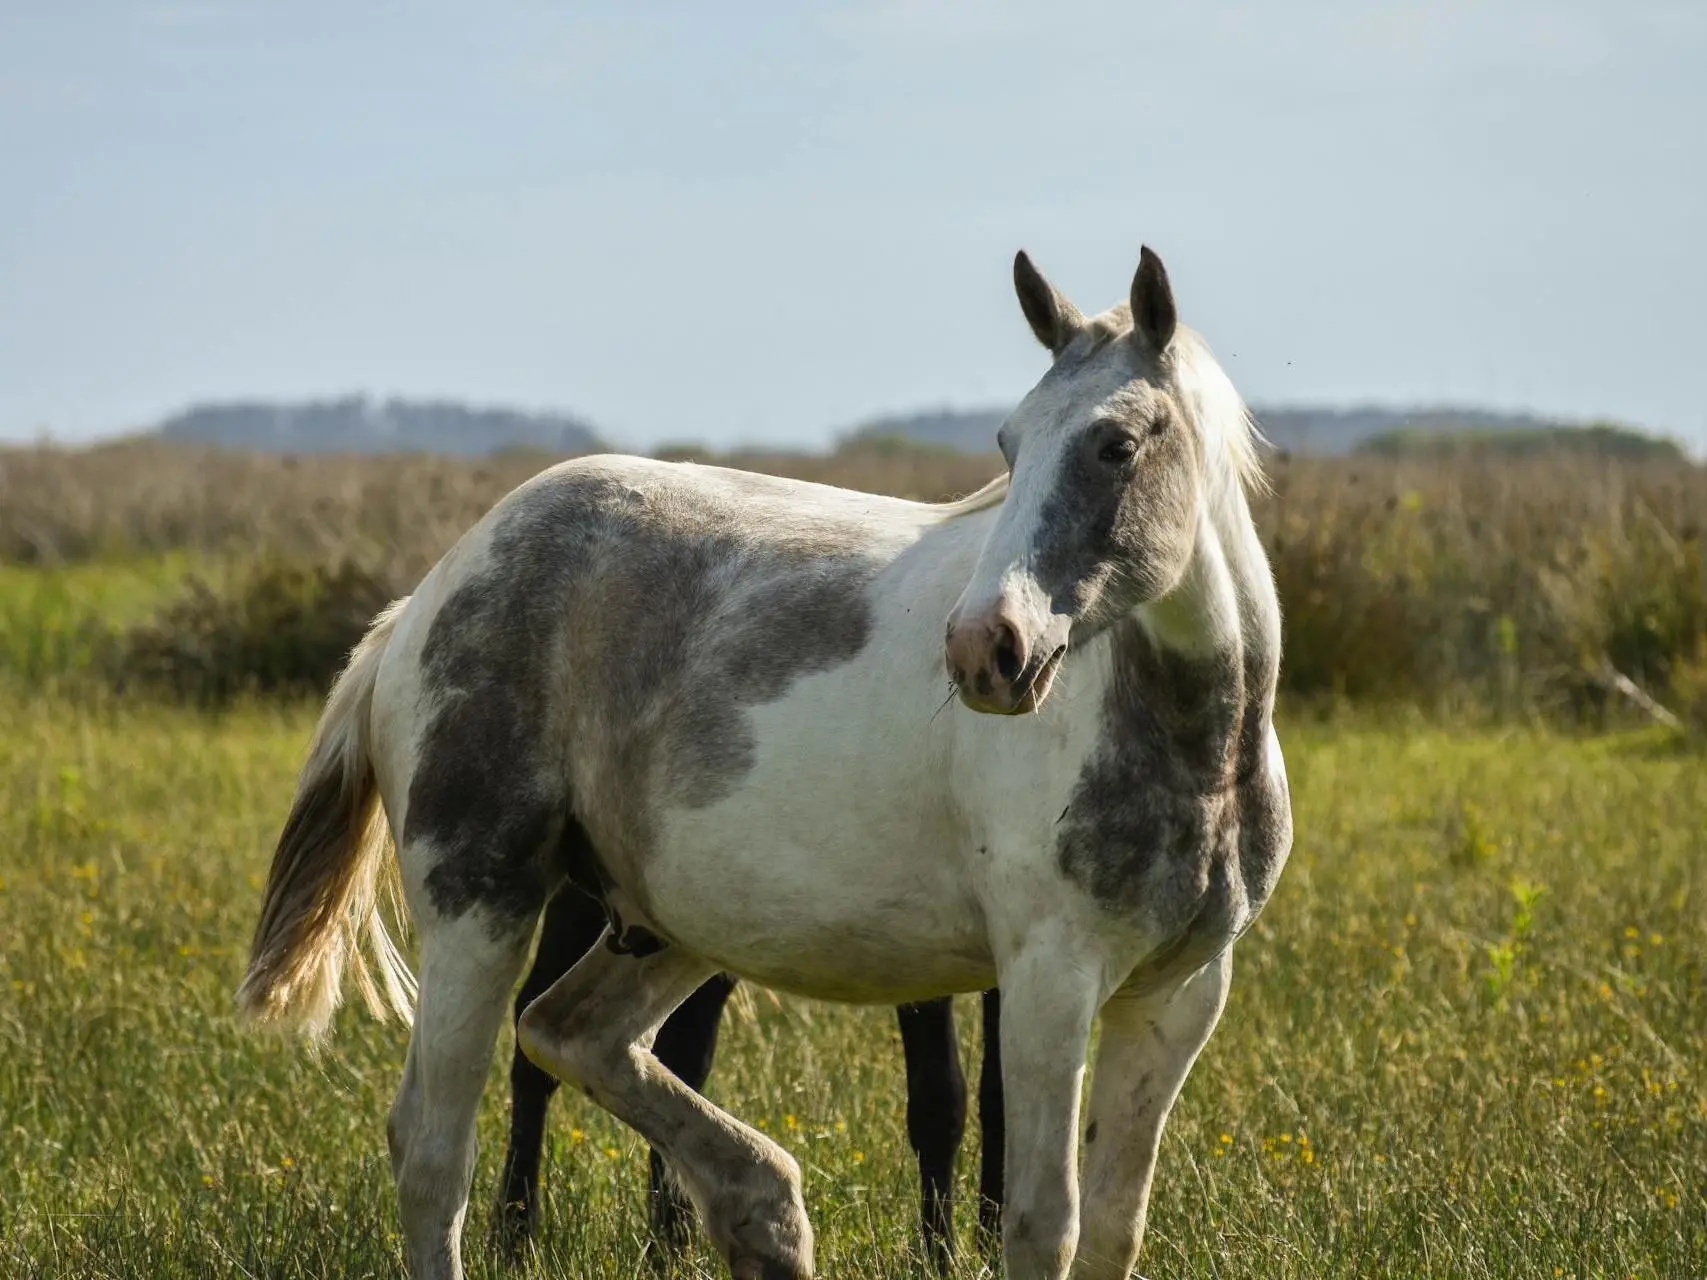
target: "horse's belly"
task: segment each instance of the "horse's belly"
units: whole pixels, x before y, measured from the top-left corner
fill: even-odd
[[[863,1004],[899,1004],[953,994],[980,991],[996,985],[996,970],[982,939],[970,936],[956,938],[938,934],[918,938],[876,936],[857,925],[823,927],[809,936],[776,936],[739,940],[724,932],[709,938],[701,951],[721,967],[759,985],[816,999]]]
[[[658,928],[676,943],[750,980],[807,996],[853,1002],[894,1003],[993,986],[994,969],[981,910],[961,872],[953,842],[886,841],[881,832],[866,831],[857,843],[830,829],[802,839],[782,813],[715,835],[713,823],[672,822],[670,836],[646,874],[648,907]]]

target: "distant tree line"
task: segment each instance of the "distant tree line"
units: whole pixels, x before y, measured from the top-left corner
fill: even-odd
[[[343,452],[372,453],[404,451],[479,456],[505,449],[536,449],[558,454],[586,453],[604,447],[590,425],[570,415],[472,407],[453,401],[414,401],[351,396],[296,403],[233,402],[198,406],[165,421],[156,432],[163,439],[273,452]]]

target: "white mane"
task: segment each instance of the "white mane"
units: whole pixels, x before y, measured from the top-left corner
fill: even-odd
[[[1177,328],[1172,346],[1178,385],[1197,423],[1213,488],[1224,490],[1230,477],[1247,492],[1267,488],[1257,445],[1263,440],[1246,404],[1202,337],[1184,325]]]
[[[1005,471],[974,492],[961,498],[940,504],[939,508],[945,519],[971,514],[998,506],[1006,497],[1009,487],[1009,476]]]

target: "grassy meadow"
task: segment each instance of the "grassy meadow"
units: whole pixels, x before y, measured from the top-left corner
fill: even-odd
[[[1681,1277],[1707,1275],[1707,1006],[1700,998],[1707,947],[1707,772],[1701,755],[1655,730],[1582,740],[1533,731],[1470,733],[1304,716],[1285,726],[1300,833],[1292,863],[1260,925],[1239,947],[1234,997],[1167,1130],[1143,1272],[1160,1277]],[[0,1273],[10,1276],[361,1276],[398,1274],[400,1253],[382,1129],[405,1049],[404,1032],[349,1008],[321,1058],[239,1028],[230,1013],[262,876],[314,713],[310,705],[243,705],[215,717],[180,709],[11,697],[0,706],[10,728],[0,744]],[[920,1275],[899,1044],[890,1013],[760,998],[727,1023],[712,1095],[785,1140],[804,1166],[826,1276]],[[642,1146],[582,1099],[564,1097],[553,1115],[543,1275],[643,1275]],[[468,1247],[474,1275],[499,1274],[483,1250],[507,1103],[507,1036],[488,1089]],[[964,1001],[968,1063],[975,1063],[975,1005]],[[968,1197],[976,1169],[971,1142],[960,1167]],[[719,1274],[703,1251],[686,1274]]]
[[[1707,756],[1698,733],[1655,725],[1603,679],[1619,671],[1692,724],[1707,706],[1707,586],[1701,554],[1707,473],[1557,460],[1463,468],[1384,461],[1281,464],[1258,512],[1288,612],[1288,685],[1281,716],[1299,832],[1291,864],[1262,920],[1238,949],[1233,998],[1167,1129],[1141,1271],[1151,1277],[1707,1278]],[[74,455],[34,449],[0,456],[0,1275],[8,1277],[393,1277],[402,1265],[383,1123],[401,1069],[406,1033],[349,1008],[320,1056],[239,1027],[231,1010],[267,862],[318,707],[312,692],[373,601],[407,586],[449,539],[538,460],[302,462],[171,454],[129,446]],[[824,1276],[922,1277],[900,1048],[892,1013],[753,995],[728,1016],[710,1094],[776,1135],[802,1160]],[[557,1100],[547,1156],[548,1199],[538,1275],[646,1276],[643,1146],[583,1099]],[[974,487],[989,463],[878,450],[848,461],[742,459],[743,463],[929,498]],[[472,1276],[505,1275],[485,1247],[508,1100],[508,1035],[493,1066],[465,1246]],[[961,1162],[962,1275],[987,1274],[970,1236],[978,1138],[973,1124]],[[976,1006],[961,1003],[967,1067],[977,1064]],[[703,1248],[677,1274],[722,1274]]]

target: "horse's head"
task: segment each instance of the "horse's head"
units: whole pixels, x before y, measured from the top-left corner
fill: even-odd
[[[1134,609],[1167,593],[1179,582],[1192,557],[1203,489],[1203,457],[1190,398],[1182,394],[1175,303],[1163,262],[1145,247],[1126,303],[1088,319],[1041,275],[1023,251],[1015,258],[1015,284],[1022,309],[1037,339],[1054,354],[1054,364],[1003,424],[997,439],[1009,469],[1009,489],[970,581],[948,618],[946,667],[965,705],[977,711],[1011,714],[1034,710],[1046,699],[1070,643],[1080,643]]]

